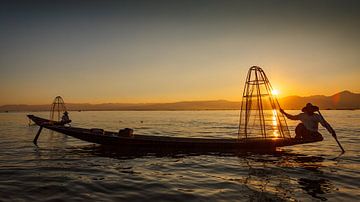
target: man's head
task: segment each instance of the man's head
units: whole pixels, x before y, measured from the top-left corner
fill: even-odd
[[[319,107],[315,106],[310,103],[307,103],[305,107],[302,108],[302,112],[306,113],[310,115],[314,114],[314,112],[319,110]]]

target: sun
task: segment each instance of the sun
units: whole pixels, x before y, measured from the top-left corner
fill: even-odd
[[[276,96],[279,95],[279,90],[275,89],[274,88],[271,92],[271,94]]]

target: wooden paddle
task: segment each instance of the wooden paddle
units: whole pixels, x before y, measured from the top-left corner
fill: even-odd
[[[43,126],[40,126],[40,127],[33,141],[33,142],[37,147],[37,141],[40,134],[43,128]]]
[[[342,151],[342,153],[345,153],[345,151],[342,146],[338,140],[334,129],[327,123],[327,126],[331,129],[332,133],[332,135],[336,141]],[[322,119],[325,120],[320,111],[318,109],[318,112]]]

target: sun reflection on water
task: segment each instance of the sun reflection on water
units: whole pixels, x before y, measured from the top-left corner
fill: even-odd
[[[277,113],[277,111],[276,110],[272,110],[272,127],[273,131],[272,133],[275,138],[278,138],[279,136],[277,116],[278,116]]]

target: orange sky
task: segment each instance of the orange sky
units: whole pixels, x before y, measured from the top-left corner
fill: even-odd
[[[55,96],[60,95],[68,102],[100,103],[105,102],[169,102],[187,100],[213,100],[217,99],[240,100],[247,71],[251,66],[256,65],[264,69],[274,88],[280,89],[280,96],[297,95],[303,96],[319,94],[330,95],[345,90],[360,92],[359,76],[360,72],[360,42],[359,3],[352,1],[341,2],[337,1],[303,1],[299,2],[277,1],[283,3],[274,4],[268,1],[256,1],[255,3],[214,1],[185,3],[179,2],[169,5],[159,2],[132,4],[131,1],[121,4],[115,2],[99,3],[95,2],[57,5],[50,4],[36,5],[28,4],[4,5],[0,19],[1,28],[0,39],[0,105],[9,104],[43,104],[51,102]]]

